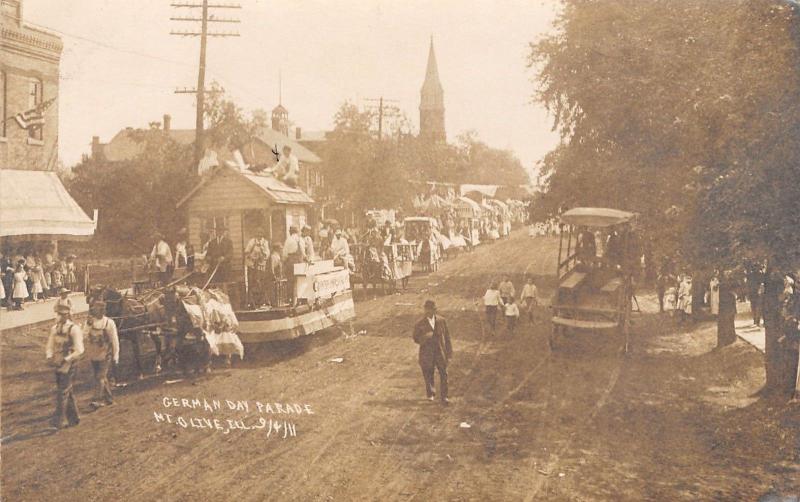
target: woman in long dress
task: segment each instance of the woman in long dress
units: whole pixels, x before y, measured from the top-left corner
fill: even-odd
[[[32,284],[32,291],[31,289],[32,300],[35,302],[39,301],[44,291],[42,270],[40,265],[36,264],[31,268],[30,273]]]
[[[719,315],[719,308],[720,294],[719,285],[720,283],[718,278],[715,275],[711,280],[709,286],[710,293],[709,294],[709,299],[711,314],[714,315]]]
[[[680,283],[678,290],[678,306],[677,310],[681,312],[683,318],[692,313],[691,309],[692,303],[692,279],[689,275],[684,275]]]

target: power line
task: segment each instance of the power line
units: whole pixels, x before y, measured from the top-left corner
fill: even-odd
[[[172,31],[171,34],[184,37],[191,36],[200,36],[200,50],[197,86],[195,90],[185,89],[175,92],[182,94],[196,94],[197,98],[196,120],[195,159],[194,163],[196,167],[204,154],[204,118],[205,96],[207,92],[205,88],[206,60],[206,49],[208,37],[239,37],[239,32],[208,32],[208,22],[219,22],[234,23],[240,21],[230,18],[218,21],[214,14],[209,15],[209,9],[241,9],[241,5],[225,3],[214,3],[210,4],[208,0],[202,0],[202,3],[175,2],[170,5],[175,8],[201,9],[200,18],[179,16],[172,16],[174,21],[200,23],[199,31]]]
[[[185,66],[194,66],[184,61],[170,59],[159,56],[129,49],[120,48],[92,38],[65,32],[49,27],[27,23],[36,27],[51,31],[59,35],[84,41],[112,50],[117,52],[130,54],[142,57]]]
[[[365,101],[379,104],[375,105],[367,105],[367,108],[372,109],[378,109],[378,139],[383,140],[383,124],[384,114],[395,116],[400,113],[399,107],[392,105],[384,105],[384,103],[399,103],[399,100],[381,98],[368,98],[363,100]]]

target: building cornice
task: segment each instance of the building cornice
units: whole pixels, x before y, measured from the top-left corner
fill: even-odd
[[[32,30],[26,27],[18,28],[3,25],[0,29],[0,45],[5,49],[25,55],[49,61],[58,62],[63,48],[63,44],[59,38],[53,35],[37,30]]]

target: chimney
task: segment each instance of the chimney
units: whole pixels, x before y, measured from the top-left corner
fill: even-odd
[[[166,132],[170,131],[171,125],[171,115],[167,114],[164,114],[163,119],[163,130]]]
[[[300,140],[302,137],[302,132],[300,127],[296,127],[296,140]]]
[[[99,159],[100,155],[100,143],[99,136],[93,136],[92,138],[91,151],[92,157],[96,159]]]

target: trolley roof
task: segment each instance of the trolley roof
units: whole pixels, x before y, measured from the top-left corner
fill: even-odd
[[[613,226],[627,223],[631,221],[636,217],[636,213],[607,208],[592,208],[583,207],[570,209],[561,215],[561,222],[568,224],[578,226],[596,227],[600,228]]]

